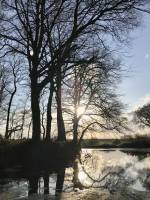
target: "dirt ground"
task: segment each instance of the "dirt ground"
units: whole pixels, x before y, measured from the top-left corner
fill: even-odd
[[[60,197],[58,197],[58,200],[60,199],[65,200],[150,200],[150,192],[146,192],[140,191],[140,192],[133,190],[125,189],[119,192],[116,192],[112,194],[106,190],[96,189],[89,189],[91,190],[86,190],[72,193],[64,194]]]

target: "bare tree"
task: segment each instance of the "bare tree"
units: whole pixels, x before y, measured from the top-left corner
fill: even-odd
[[[40,0],[36,1],[32,0],[20,0],[10,1],[2,1],[3,12],[4,14],[1,20],[1,31],[0,35],[1,39],[1,57],[8,55],[13,52],[23,57],[26,61],[28,68],[29,76],[30,80],[31,96],[32,124],[32,138],[36,141],[40,140],[41,131],[40,106],[40,96],[41,92],[46,85],[54,81],[56,85],[57,117],[58,119],[58,138],[61,140],[65,140],[65,129],[62,110],[62,83],[64,75],[76,64],[87,63],[92,63],[94,59],[93,56],[93,38],[96,42],[96,51],[100,46],[100,44],[104,43],[104,36],[110,36],[122,42],[127,36],[128,32],[139,25],[140,20],[137,8],[142,8],[149,2],[146,0],[121,0],[111,1],[113,0],[104,1],[94,0],[96,1],[67,0],[63,1],[47,0]]]
[[[116,1],[115,3],[111,1],[105,2],[106,1],[83,2],[79,0],[69,2],[67,1],[57,2],[56,9],[56,15],[54,11],[54,20],[50,27],[51,16],[49,16],[47,26],[48,33],[49,37],[48,36],[49,51],[52,59],[49,63],[56,71],[56,90],[57,112],[58,139],[65,140],[65,129],[64,122],[62,114],[62,84],[63,78],[75,65],[88,63],[89,64],[94,62],[93,51],[98,51],[98,47],[102,44],[104,45],[103,34],[107,34],[112,36],[120,41],[124,40],[125,33],[137,26],[138,26],[139,22],[138,17],[136,10],[133,6],[142,6],[144,2],[140,1],[135,2],[131,1],[126,2],[122,1]],[[93,46],[93,40],[96,41]],[[92,49],[95,44],[94,50]],[[49,67],[50,71],[52,69]]]
[[[45,1],[25,1],[19,0],[21,1],[13,1],[15,2],[7,1],[3,1],[3,5],[6,15],[2,22],[3,28],[1,35],[4,41],[5,55],[12,51],[23,56],[27,60],[30,79],[31,95],[32,122],[32,129],[33,127],[32,136],[35,141],[40,139],[41,130],[40,109],[39,103],[40,93],[43,88],[40,81],[41,75],[39,71],[40,66],[42,69],[43,55],[46,43],[44,33],[45,33],[44,29],[45,11]],[[11,28],[11,33],[10,31]]]
[[[134,113],[134,122],[144,125],[150,127],[150,103],[147,103],[149,104],[145,104],[144,106],[138,108]]]
[[[10,135],[9,130],[9,124],[10,118],[11,108],[13,100],[14,97],[17,91],[17,84],[19,81],[18,73],[19,71],[19,62],[15,60],[14,59],[14,63],[10,62],[10,64],[9,62],[12,73],[12,83],[10,83],[11,87],[10,85],[11,89],[9,87],[7,90],[10,95],[10,98],[8,103],[7,116],[6,125],[5,134],[5,138],[8,139]]]
[[[104,50],[99,58],[100,59],[95,60],[94,64],[90,65],[89,64],[85,65],[79,65],[74,67],[74,69],[70,73],[69,79],[67,76],[64,83],[67,89],[66,88],[65,107],[65,111],[69,115],[73,125],[72,127],[73,139],[75,143],[81,142],[84,135],[86,131],[93,129],[93,130],[104,129],[110,130],[117,129],[121,126],[121,113],[122,107],[121,103],[117,100],[117,96],[115,94],[115,89],[119,79],[120,75],[120,61],[113,58],[111,52]]]

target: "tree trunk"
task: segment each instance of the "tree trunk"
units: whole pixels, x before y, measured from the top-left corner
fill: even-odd
[[[32,118],[32,140],[38,142],[36,141],[40,141],[41,131],[41,126],[40,113],[39,98],[39,94],[38,90],[37,85],[36,83],[31,83],[31,102]]]
[[[78,140],[78,118],[77,114],[78,115],[77,111],[79,99],[79,94],[78,89],[79,91],[78,85],[79,87],[78,82],[78,80],[76,68],[75,69],[74,73],[75,75],[74,90],[74,97],[73,101],[74,99],[73,105],[74,103],[74,109],[73,124],[73,140],[74,144],[77,144]]]
[[[65,128],[63,117],[62,112],[62,104],[61,100],[62,96],[61,91],[61,70],[58,70],[57,73],[57,89],[56,94],[57,110],[57,121],[58,137],[58,141],[66,141]]]
[[[22,119],[22,121],[21,130],[22,128],[21,133],[21,140],[23,137],[24,127],[25,123],[25,119],[26,111],[25,106],[24,109]]]
[[[78,121],[76,113],[73,120],[73,140],[74,144],[77,144],[78,142]]]
[[[46,132],[46,139],[48,142],[51,138],[51,127],[52,117],[51,110],[52,106],[52,102],[54,90],[54,85],[52,81],[50,87],[50,91],[47,107],[47,117]]]
[[[11,95],[8,106],[7,115],[6,125],[5,134],[5,138],[8,139],[11,135],[9,133],[9,127],[10,113],[12,102],[15,94],[17,90],[16,81],[15,79],[14,84],[14,90],[11,94]]]
[[[32,120],[31,120],[28,127],[28,134],[27,139],[29,139],[30,130],[31,128]]]
[[[5,86],[3,78],[1,78],[2,75],[0,73],[0,108],[2,103],[3,98],[3,94]],[[2,79],[2,80],[1,81],[1,79]]]

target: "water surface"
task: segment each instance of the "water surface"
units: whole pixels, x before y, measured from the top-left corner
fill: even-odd
[[[78,199],[110,199],[110,195],[113,200],[113,195],[117,200],[116,194],[122,194],[130,196],[130,199],[132,200],[132,193],[134,196],[143,195],[140,199],[149,199],[150,191],[150,150],[144,150],[139,151],[134,149],[127,149],[129,150],[121,149],[112,150],[92,149],[82,149],[82,151],[75,161],[71,166],[61,167],[57,171],[49,169],[50,170],[44,170],[39,172],[31,171],[26,172],[23,174],[17,171],[13,171],[13,169],[8,169],[6,174],[0,172],[0,200],[25,199],[45,199],[69,199],[73,200]],[[124,197],[117,197],[120,198]]]

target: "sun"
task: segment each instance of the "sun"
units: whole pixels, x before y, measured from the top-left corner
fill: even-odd
[[[77,108],[77,113],[78,115],[82,115],[85,111],[85,107],[81,106]]]
[[[87,177],[87,175],[82,171],[81,170],[78,174],[78,177],[80,181],[82,181],[86,179]]]

